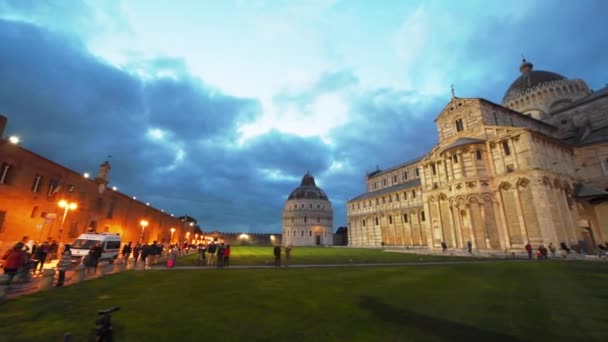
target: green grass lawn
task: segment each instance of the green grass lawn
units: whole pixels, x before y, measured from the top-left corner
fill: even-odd
[[[291,264],[339,264],[362,263],[390,263],[428,261],[446,261],[450,260],[467,261],[472,260],[471,258],[454,256],[439,256],[408,254],[404,253],[386,252],[380,249],[350,248],[308,247],[293,247],[291,254]],[[230,265],[274,265],[273,246],[236,246],[231,248]],[[197,253],[180,258],[178,265],[197,265],[198,254]],[[283,251],[282,257],[282,261],[285,261],[285,256]]]
[[[0,312],[0,341],[60,341],[64,331],[74,333],[74,341],[86,341],[94,329],[95,310],[120,304],[122,310],[114,315],[115,340],[120,341],[357,341],[525,341],[608,341],[608,275],[607,264],[551,261],[547,262],[527,262],[503,262],[474,264],[283,269],[165,270],[120,273],[100,279],[16,299],[2,304]]]

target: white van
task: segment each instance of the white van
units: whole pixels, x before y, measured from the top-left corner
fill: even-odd
[[[88,255],[90,248],[100,242],[102,249],[102,255],[99,261],[108,261],[112,264],[120,252],[121,244],[121,238],[119,234],[115,233],[109,233],[105,232],[103,233],[88,233],[82,234],[71,244],[70,248],[73,260],[81,262],[86,255]]]

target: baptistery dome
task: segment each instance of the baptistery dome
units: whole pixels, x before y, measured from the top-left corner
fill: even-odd
[[[317,186],[313,176],[307,173],[303,177],[300,186],[293,190],[288,197],[283,210],[283,245],[302,246],[329,245],[333,245],[333,209],[330,201],[324,191]]]
[[[316,185],[314,178],[308,172],[302,179],[300,186],[292,191],[288,198],[289,200],[296,199],[317,199],[328,200],[328,198],[324,191],[318,187]]]

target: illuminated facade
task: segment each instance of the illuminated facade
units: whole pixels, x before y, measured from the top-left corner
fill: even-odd
[[[284,206],[283,213],[282,244],[294,246],[326,246],[333,245],[333,209],[331,203],[324,191],[317,187],[313,176],[308,173],[302,177],[301,185],[291,192]]]
[[[533,70],[532,64],[524,60],[520,68],[521,74],[508,89],[501,105],[479,98],[459,98],[454,95],[435,120],[438,131],[439,143],[423,157],[383,170],[378,170],[366,176],[367,192],[350,200],[347,206],[349,246],[375,246],[386,245],[440,248],[442,240],[451,248],[464,249],[470,240],[474,249],[500,251],[522,250],[528,241],[534,246],[565,243],[592,253],[598,244],[608,240],[608,117],[608,87],[592,93],[582,79],[570,80],[556,73]]]
[[[110,165],[107,161],[100,165],[98,175],[93,178],[86,178],[78,172],[71,170],[13,143],[8,139],[0,138],[0,251],[9,248],[24,236],[40,241],[51,239],[69,243],[82,233],[89,231],[120,233],[123,242],[144,240],[149,241],[155,240],[168,242],[172,235],[170,229],[174,227],[172,241],[176,242],[184,239],[184,223],[177,218],[112,189],[109,183]],[[0,137],[2,137],[8,119],[0,115]],[[140,224],[142,220],[147,222],[145,228]],[[60,207],[61,200],[65,201],[66,206]]]

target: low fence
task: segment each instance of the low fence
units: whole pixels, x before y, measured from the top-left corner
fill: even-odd
[[[9,276],[5,274],[0,275],[0,302],[13,298],[38,292],[51,290],[60,273],[55,268],[49,269],[47,268],[35,275],[26,271],[18,273],[9,284]],[[123,259],[117,259],[112,263],[105,261],[101,261],[96,268],[92,271],[80,263],[66,272],[65,277],[64,285],[70,285],[97,278],[126,271],[143,271],[146,267],[145,263],[140,259],[137,262],[132,258],[125,262]],[[149,260],[149,265],[154,265],[165,264],[170,257],[172,253],[166,252]],[[177,253],[178,256],[184,256],[190,254],[196,253],[196,250],[185,250]]]

